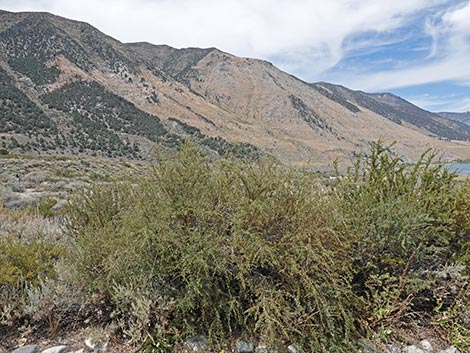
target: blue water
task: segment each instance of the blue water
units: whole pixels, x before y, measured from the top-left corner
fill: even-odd
[[[470,164],[453,164],[446,166],[449,171],[455,172],[459,175],[464,176],[470,176]]]

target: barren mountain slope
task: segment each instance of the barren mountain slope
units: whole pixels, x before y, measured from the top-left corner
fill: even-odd
[[[184,121],[189,122],[193,126],[202,128],[209,136],[223,135],[223,129],[217,130],[217,119],[226,118],[225,129],[233,125],[237,118],[211,104],[122,44],[85,23],[70,20],[44,13],[27,13],[13,14],[2,11],[0,18],[2,25],[0,29],[0,73],[4,72],[2,81],[10,92],[14,86],[18,91],[14,95],[24,94],[27,101],[50,120],[55,134],[47,133],[34,137],[32,129],[24,126],[13,131],[9,126],[12,119],[10,107],[12,100],[2,97],[2,105],[6,107],[4,119],[7,124],[1,137],[14,148],[20,147],[24,150],[92,154],[97,151],[118,150],[117,153],[104,153],[113,156],[127,155],[131,157],[135,155],[130,149],[136,144],[148,150],[156,141],[174,146],[176,137],[169,132],[184,130]],[[209,138],[203,141],[209,145],[222,145],[223,141],[214,141]],[[14,96],[15,106],[25,106]],[[176,118],[169,122],[165,120],[170,117]],[[165,127],[160,126],[160,116]]]
[[[4,129],[0,131],[0,141],[13,148],[54,151],[88,154],[135,156],[137,151],[147,150],[157,142],[172,146],[181,142],[181,134],[195,136],[220,153],[228,147],[226,141],[250,143],[288,163],[306,165],[330,163],[334,157],[346,158],[363,149],[371,141],[380,138],[389,142],[397,140],[396,149],[410,159],[415,159],[428,147],[439,148],[448,158],[469,158],[470,143],[462,141],[445,141],[440,137],[466,138],[470,133],[458,124],[417,108],[398,109],[384,98],[367,96],[381,107],[400,112],[403,117],[413,112],[415,119],[399,121],[352,95],[329,84],[308,84],[280,70],[266,61],[236,57],[213,48],[205,49],[191,48],[178,50],[167,46],[156,46],[146,43],[124,44],[102,33],[90,25],[44,13],[18,13],[0,12],[0,74],[5,91],[14,92],[14,97],[2,98]],[[430,123],[431,128],[415,123],[420,119]],[[40,118],[25,121],[24,117],[32,115]],[[40,122],[40,130],[31,121]]]
[[[439,115],[448,119],[449,119],[463,123],[467,125],[470,125],[470,112],[457,113],[451,112],[440,112]]]
[[[417,126],[407,121],[398,123],[367,106],[363,106],[351,97],[334,90],[332,84],[308,84],[278,69],[266,61],[238,57],[214,49],[200,50],[189,56],[190,49],[177,50],[162,46],[155,46],[145,43],[129,44],[129,46],[161,67],[171,67],[173,77],[204,97],[209,101],[243,118],[251,127],[244,133],[248,135],[256,131],[254,143],[287,160],[298,162],[322,160],[345,156],[363,148],[369,141],[381,138],[387,141],[398,141],[396,148],[412,159],[417,158],[419,153],[430,146],[446,152],[446,156],[463,156],[468,154],[468,142],[455,141],[450,143],[433,136],[423,127]],[[457,134],[461,126],[448,128],[449,121],[421,109],[423,120],[438,121],[439,127]],[[184,64],[176,71],[179,51]],[[470,136],[470,128],[465,133],[457,136],[463,138]],[[380,103],[391,111],[391,104]],[[399,112],[403,115],[408,115],[407,111]]]
[[[439,114],[429,112],[416,106],[400,97],[390,93],[376,93],[372,94],[359,91],[354,91],[342,86],[321,82],[312,85],[317,88],[326,88],[335,94],[351,101],[355,104],[372,111],[393,121],[398,124],[406,124],[411,125],[427,133],[449,139],[470,140],[470,131],[469,127],[462,123],[439,115]]]

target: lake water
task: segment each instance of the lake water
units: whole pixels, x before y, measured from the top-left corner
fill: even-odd
[[[446,166],[449,171],[455,172],[462,176],[470,176],[470,164],[452,164],[447,166]]]

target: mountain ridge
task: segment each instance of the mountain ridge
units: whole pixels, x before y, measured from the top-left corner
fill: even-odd
[[[250,151],[256,148],[288,164],[309,165],[330,163],[333,158],[349,158],[367,147],[370,142],[379,139],[397,142],[394,148],[407,159],[414,160],[427,148],[437,148],[445,159],[469,158],[470,152],[470,127],[421,109],[392,94],[370,94],[327,83],[308,83],[275,67],[272,63],[259,59],[241,58],[214,48],[190,48],[178,49],[165,45],[155,45],[146,42],[122,43],[84,22],[70,20],[47,13],[20,13],[0,12],[0,49],[0,66],[18,90],[22,93],[57,126],[59,133],[53,139],[64,142],[68,147],[54,146],[47,135],[41,136],[51,148],[38,147],[31,153],[74,153],[93,154],[99,140],[108,141],[98,152],[106,155],[106,149],[112,147],[122,151],[111,156],[127,155],[125,151],[149,151],[157,143],[173,145],[188,137],[187,131],[199,130],[197,136],[208,145],[215,143],[230,146],[240,143]],[[13,138],[21,145],[39,145],[37,140],[27,128],[24,133],[0,131],[0,143],[10,147]],[[89,92],[100,92],[98,97],[114,102],[122,99],[131,104],[117,104],[122,110],[114,109],[111,115],[104,112]],[[165,132],[151,140],[138,126],[155,126],[160,124]],[[3,120],[13,119],[8,113],[9,100],[0,98],[5,109]],[[48,105],[44,100],[53,93],[56,103]],[[90,126],[94,126],[104,136],[93,136]],[[138,118],[134,121],[126,120],[124,112]],[[5,78],[4,86],[14,90]],[[71,104],[57,103],[71,99]],[[75,82],[89,82],[93,84],[79,84]],[[78,122],[80,129],[72,127]]]
[[[436,114],[438,114],[443,117],[463,123],[467,125],[470,125],[470,111],[468,111],[466,112],[459,113],[453,112],[440,112]]]

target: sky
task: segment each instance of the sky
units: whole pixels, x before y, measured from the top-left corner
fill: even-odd
[[[176,47],[215,47],[236,55],[264,59],[308,82],[327,81],[370,92],[393,92],[428,110],[465,112],[470,110],[470,0],[204,0],[0,0],[0,9],[11,11],[45,11],[69,18],[88,22],[103,32],[123,42],[147,41],[156,44],[166,44]]]

